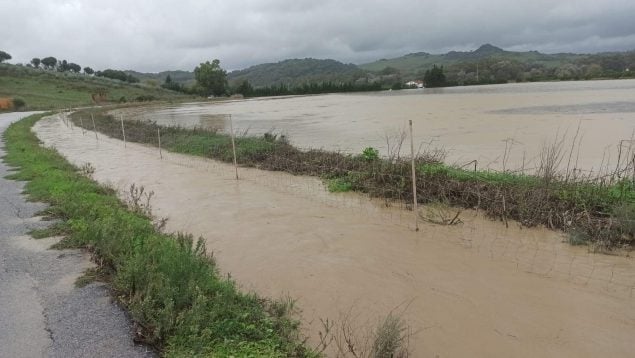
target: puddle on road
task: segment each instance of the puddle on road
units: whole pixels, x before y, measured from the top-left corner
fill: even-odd
[[[156,216],[169,218],[167,231],[186,231],[204,237],[223,271],[232,275],[243,288],[273,297],[288,295],[298,300],[307,333],[316,340],[320,318],[337,319],[350,310],[359,324],[371,325],[395,308],[404,314],[415,335],[411,340],[414,356],[489,356],[627,357],[635,350],[635,306],[634,302],[635,264],[631,258],[588,254],[585,249],[562,244],[563,235],[544,229],[528,229],[484,219],[472,212],[463,213],[463,225],[448,227],[424,223],[417,234],[412,229],[412,213],[396,207],[390,208],[356,194],[338,195],[327,193],[318,179],[252,169],[239,169],[241,180],[235,182],[233,166],[209,160],[164,152],[162,161],[156,148],[118,141],[100,135],[98,142],[92,133],[66,127],[61,121],[52,117],[38,123],[34,129],[46,146],[53,146],[75,164],[91,163],[95,168],[94,179],[125,191],[133,182],[155,192],[152,204]]]

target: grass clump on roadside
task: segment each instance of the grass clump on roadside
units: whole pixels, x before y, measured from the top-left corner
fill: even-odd
[[[610,178],[582,178],[557,175],[557,164],[561,158],[561,148],[547,148],[546,155],[536,176],[507,172],[475,171],[452,167],[443,163],[444,153],[432,150],[415,157],[418,199],[422,203],[435,203],[482,210],[489,216],[504,221],[515,220],[526,226],[542,225],[554,229],[558,229],[587,239],[574,239],[575,242],[591,243],[601,250],[619,247],[631,248],[635,242],[635,230],[633,226],[635,207],[635,182],[622,173],[634,171],[630,163]],[[413,197],[410,159],[399,156],[398,149],[386,158],[380,158],[375,148],[366,148],[359,156],[320,150],[301,150],[293,146],[283,137],[267,134],[259,137],[236,137],[237,162],[241,165],[302,175],[318,176],[325,179],[327,187],[332,192],[358,191],[393,202],[411,203]],[[232,162],[232,147],[229,135],[198,128],[161,127],[150,121],[126,121],[126,140],[157,145],[157,129],[161,129],[161,144],[165,149],[179,153],[207,157],[227,162]],[[83,110],[72,115],[73,123],[80,125],[80,118],[94,116],[97,130],[113,138],[122,138],[121,123],[100,109],[91,113]],[[88,130],[93,128],[85,119],[84,125]],[[400,148],[401,142],[394,146]]]
[[[35,239],[49,238],[49,237],[66,235],[68,232],[68,227],[65,223],[61,222],[57,222],[45,228],[31,230],[28,234]]]
[[[83,175],[55,151],[40,147],[38,140],[29,128],[44,115],[36,115],[11,125],[5,133],[7,153],[5,161],[18,169],[10,178],[27,181],[25,188],[31,199],[51,203],[50,213],[65,223],[67,238],[63,241],[65,246],[90,248],[106,274],[101,277],[111,277],[111,284],[116,296],[127,308],[140,329],[138,339],[160,349],[163,355],[170,357],[194,356],[227,357],[300,357],[313,356],[300,339],[297,321],[290,317],[291,305],[240,292],[233,281],[221,277],[214,261],[208,254],[202,241],[195,242],[190,236],[164,234],[158,231],[148,216],[132,210],[117,198],[113,190],[101,186]]]

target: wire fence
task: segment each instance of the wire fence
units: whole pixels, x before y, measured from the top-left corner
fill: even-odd
[[[635,264],[630,257],[592,253],[587,246],[571,246],[569,237],[563,233],[545,228],[529,228],[505,215],[506,195],[485,193],[468,209],[449,206],[442,203],[425,203],[425,197],[440,183],[426,183],[424,179],[414,190],[419,191],[425,205],[417,209],[413,209],[413,192],[406,190],[412,183],[413,170],[407,166],[398,171],[374,173],[373,180],[366,180],[364,191],[335,193],[328,190],[329,181],[318,177],[328,178],[331,173],[345,172],[347,177],[366,176],[368,171],[350,169],[350,164],[341,156],[335,156],[325,161],[323,156],[318,163],[312,163],[310,171],[306,169],[307,163],[292,157],[277,158],[279,167],[292,168],[291,172],[310,175],[292,175],[282,171],[268,171],[264,176],[261,169],[240,166],[220,161],[170,152],[161,147],[162,128],[152,132],[138,127],[122,118],[119,119],[121,140],[103,135],[94,117],[80,119],[80,126],[65,113],[60,113],[56,118],[68,129],[69,135],[81,135],[94,141],[95,149],[101,151],[134,151],[157,157],[173,165],[190,168],[230,180],[244,181],[283,194],[301,198],[309,205],[316,204],[349,211],[355,214],[386,225],[396,225],[414,230],[421,225],[421,238],[453,243],[475,254],[495,261],[500,260],[513,263],[518,271],[563,280],[621,297],[635,298]],[[632,140],[620,141],[618,162],[610,177],[606,176],[607,183],[627,179],[635,166]],[[503,211],[497,215],[482,210],[480,200],[500,200]],[[543,156],[566,158],[562,153],[551,153],[547,151]],[[445,188],[447,196],[464,194]],[[470,189],[474,191],[489,189],[477,186]],[[566,172],[568,177],[576,175],[574,170]],[[315,152],[315,161],[322,154]],[[132,146],[129,142],[141,142]],[[568,220],[564,212],[562,220]]]

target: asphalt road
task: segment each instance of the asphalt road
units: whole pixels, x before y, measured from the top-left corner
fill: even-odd
[[[111,300],[108,290],[102,284],[94,283],[82,288],[76,288],[73,283],[91,263],[87,254],[79,250],[49,250],[58,238],[35,240],[26,235],[31,229],[44,227],[49,224],[33,216],[46,207],[43,203],[27,203],[21,192],[24,184],[5,179],[11,170],[0,160],[0,358],[9,357],[152,357],[156,355],[145,347],[133,344],[132,337],[132,326],[124,311]],[[0,136],[10,123],[29,114],[25,113],[0,114]],[[0,158],[4,155],[4,141],[0,145]]]

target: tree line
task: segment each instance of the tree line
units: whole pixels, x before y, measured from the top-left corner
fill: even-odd
[[[52,71],[74,73],[83,73],[87,75],[93,75],[122,81],[130,83],[135,83],[139,82],[139,79],[121,70],[108,69],[101,71],[96,71],[87,66],[82,68],[79,64],[65,60],[67,59],[59,60],[52,56],[41,58],[35,57],[25,66],[29,67]],[[12,56],[4,51],[0,51],[0,62],[3,62],[12,58]]]
[[[330,93],[352,92],[375,91],[382,90],[382,83],[374,83],[340,82],[329,81],[319,82],[310,82],[299,85],[293,85],[281,84],[277,85],[256,87],[252,86],[248,80],[245,80],[236,86],[229,86],[227,78],[227,72],[220,65],[220,61],[217,59],[202,63],[194,69],[194,73],[196,82],[194,86],[188,87],[176,82],[168,75],[162,85],[163,88],[186,93],[199,95],[207,97],[213,96],[215,97],[239,94],[245,97],[277,96]]]
[[[471,62],[461,62],[419,71],[410,78],[414,79],[423,79],[427,87],[438,87],[440,82],[444,86],[455,86],[489,84],[500,84],[514,82],[556,81],[577,80],[635,78],[635,52],[613,54],[591,55],[567,62],[563,62],[556,66],[534,61],[522,61],[507,58],[493,57]],[[387,67],[376,74],[384,76],[388,73],[397,78],[403,78],[399,70],[391,67]],[[445,77],[442,81],[441,74]]]
[[[301,85],[291,86],[284,84],[254,88],[246,79],[235,89],[235,93],[239,93],[246,97],[254,97],[273,96],[296,95],[317,94],[330,93],[356,92],[377,91],[382,90],[382,86],[379,82],[373,83],[359,83],[349,82],[339,83],[330,81],[318,83],[305,83]]]

